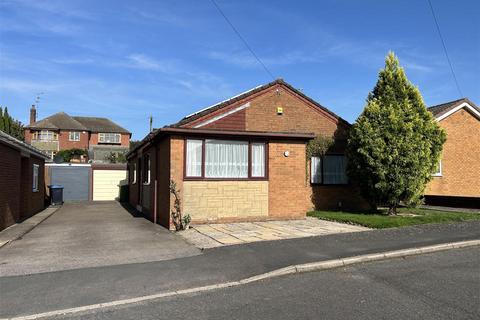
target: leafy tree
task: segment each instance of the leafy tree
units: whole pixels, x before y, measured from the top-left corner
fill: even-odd
[[[363,112],[352,127],[349,133],[347,153],[349,159],[348,168],[348,173],[361,187],[364,197],[374,205],[381,203],[389,205],[388,215],[395,215],[397,207],[401,201],[407,204],[414,204],[418,202],[439,161],[442,148],[446,138],[445,132],[439,127],[426,107],[419,91],[407,78],[395,55],[391,51],[386,58],[385,68],[380,71],[377,83],[372,92],[368,95],[366,106]]]
[[[87,155],[87,150],[83,149],[76,148],[72,148],[72,149],[61,150],[56,154],[55,159],[60,160],[64,162],[70,162],[73,158]]]
[[[126,155],[124,152],[110,152],[109,154],[105,156],[105,160],[107,160],[111,163],[125,163],[127,162]]]
[[[4,109],[0,108],[0,130],[1,130],[10,135],[22,141],[24,140],[24,128],[21,122],[12,118],[9,114],[8,112],[8,108],[6,106]]]

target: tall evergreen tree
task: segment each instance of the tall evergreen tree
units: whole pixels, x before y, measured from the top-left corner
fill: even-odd
[[[6,106],[2,112],[2,110],[1,106],[0,108],[0,130],[18,139],[23,141],[24,139],[24,128],[21,122],[12,118],[9,114],[8,112],[8,108]]]
[[[350,130],[347,152],[349,160],[348,165],[348,173],[354,180],[358,182],[365,198],[375,205],[380,203],[389,205],[389,215],[394,215],[401,200],[407,204],[413,204],[418,202],[439,161],[442,148],[446,138],[445,132],[439,127],[426,107],[419,91],[407,78],[404,71],[395,55],[391,51],[386,58],[385,68],[380,71],[377,83],[372,92],[368,96],[365,109]]]

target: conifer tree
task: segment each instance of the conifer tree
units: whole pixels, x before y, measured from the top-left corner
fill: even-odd
[[[377,83],[372,92],[368,96],[365,109],[350,130],[347,152],[348,156],[348,173],[360,186],[364,197],[370,201],[372,205],[387,204],[389,208],[388,215],[395,215],[399,203],[414,204],[418,202],[439,161],[442,148],[446,138],[445,132],[438,126],[431,113],[427,110],[419,90],[407,78],[404,71],[395,55],[391,51],[386,58],[385,68],[380,71]]]

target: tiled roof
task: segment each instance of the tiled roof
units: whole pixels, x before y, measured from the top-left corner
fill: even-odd
[[[60,112],[27,126],[27,128],[38,129],[54,129],[59,130],[57,129],[80,130],[87,130],[87,128],[79,122],[64,112]]]
[[[44,119],[38,121],[26,127],[34,129],[73,130],[97,132],[116,133],[125,133],[130,134],[130,132],[107,118],[91,117],[83,117],[71,116],[62,111]]]
[[[95,117],[83,117],[75,116],[71,117],[80,123],[90,131],[93,132],[119,133],[124,133],[129,134],[130,132],[124,128],[118,125],[109,119],[105,118]]]
[[[429,107],[428,109],[435,117],[439,117],[463,103],[467,103],[475,109],[479,111],[480,113],[480,108],[478,107],[472,102],[467,98],[464,98],[460,99],[441,104]]]
[[[49,157],[41,151],[30,145],[11,136],[4,132],[0,130],[0,143],[3,143],[8,145],[16,149],[28,152],[28,153],[33,154],[44,159],[49,159]]]
[[[273,81],[264,85],[258,86],[233,97],[201,110],[185,117],[178,122],[167,127],[180,127],[191,122],[211,113],[223,108],[235,102],[243,99],[249,96],[266,89],[278,84],[281,84],[285,86],[320,109],[332,116],[332,117],[345,124],[350,124],[331,111],[292,86],[286,82],[282,79],[277,79]]]

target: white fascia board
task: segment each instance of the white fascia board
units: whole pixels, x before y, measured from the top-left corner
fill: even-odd
[[[473,113],[476,117],[480,119],[480,111],[479,113],[476,109],[466,102],[464,102],[451,110],[440,116],[435,119],[438,121],[440,121],[444,119],[463,108],[466,108]]]
[[[250,102],[246,102],[248,103],[242,105],[238,107],[228,111],[224,113],[207,120],[196,125],[192,128],[199,128],[206,125],[214,122],[232,114],[247,108],[250,106]]]

